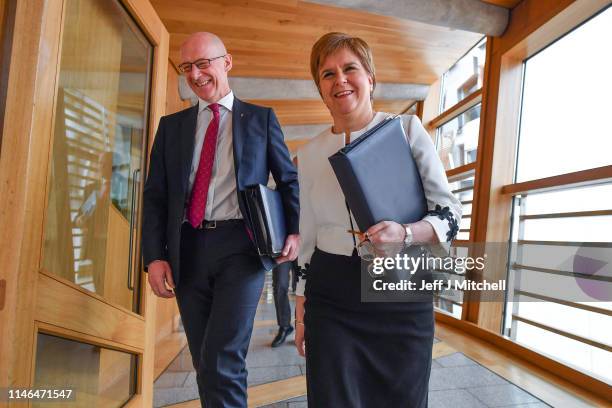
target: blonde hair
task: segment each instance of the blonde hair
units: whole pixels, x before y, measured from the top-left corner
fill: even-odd
[[[371,77],[373,82],[371,98],[376,85],[376,80],[375,69],[373,61],[371,49],[367,43],[361,38],[338,32],[330,32],[319,38],[312,48],[310,58],[310,68],[313,79],[320,94],[320,86],[319,69],[322,62],[330,55],[339,50],[344,48],[349,50],[355,54],[366,71]]]

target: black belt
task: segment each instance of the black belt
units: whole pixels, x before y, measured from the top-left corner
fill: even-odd
[[[197,226],[192,228],[201,230],[204,229],[214,229],[232,226],[245,223],[243,219],[230,219],[228,220],[220,220],[216,221],[214,220],[210,221],[208,220],[204,220]]]

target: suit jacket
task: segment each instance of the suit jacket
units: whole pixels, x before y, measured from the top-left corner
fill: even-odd
[[[173,273],[174,282],[178,285],[180,274],[180,249],[181,229],[186,208],[190,199],[188,191],[190,169],[193,157],[198,109],[198,104],[190,108],[161,118],[151,153],[149,172],[144,189],[142,235],[142,248],[145,268],[153,260],[165,260],[170,263]],[[258,184],[267,185],[270,171],[282,196],[288,234],[296,234],[299,230],[299,196],[297,174],[284,141],[280,125],[272,109],[250,104],[234,98],[232,114],[232,139],[237,193],[249,185]],[[276,264],[270,257],[260,257],[263,267],[269,270]],[[242,214],[246,214],[243,200],[238,193],[238,202]]]

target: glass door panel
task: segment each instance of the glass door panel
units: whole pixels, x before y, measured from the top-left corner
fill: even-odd
[[[72,390],[69,401],[63,400],[34,402],[32,406],[49,408],[67,406],[76,408],[83,407],[121,407],[135,394],[136,384],[137,355],[131,354],[46,334],[39,333],[37,337],[36,366],[33,389]]]
[[[67,0],[63,35],[53,143],[53,153],[49,171],[49,187],[42,268],[130,310],[137,310],[137,294],[133,288],[138,286],[138,256],[134,253],[140,193],[140,171],[143,167],[147,127],[151,64],[153,48],[117,0]]]

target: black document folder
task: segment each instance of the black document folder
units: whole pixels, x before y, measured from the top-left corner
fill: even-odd
[[[286,232],[285,219],[282,199],[279,192],[262,185],[255,185],[249,186],[242,192],[247,212],[246,216],[253,229],[253,239],[259,254],[274,257],[280,257],[286,238]]]
[[[427,210],[427,205],[419,172],[404,133],[400,117],[396,116],[383,121],[328,158],[335,173],[349,207],[354,216],[359,228],[363,232],[373,225],[381,221],[393,221],[404,224],[415,222],[423,218]]]

